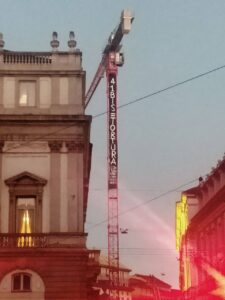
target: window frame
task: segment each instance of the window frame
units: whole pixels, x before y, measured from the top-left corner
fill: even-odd
[[[38,233],[42,232],[42,204],[44,188],[48,180],[39,177],[28,172],[24,172],[20,174],[6,180],[4,181],[9,188],[9,233],[16,233],[16,218],[17,210],[16,212],[17,206],[16,208],[18,198],[35,198],[35,214],[34,233]]]
[[[23,293],[32,292],[32,274],[24,272],[19,272],[11,275],[11,292],[14,293]],[[19,277],[20,281],[19,286],[20,284],[20,288],[19,289],[15,289],[14,286],[14,281],[16,277]],[[29,288],[25,289],[24,286],[24,280],[25,276],[30,279],[29,284]]]
[[[32,221],[30,225],[31,227],[31,233],[35,233],[36,227],[35,229],[36,217],[35,211],[36,209],[36,198],[34,197],[23,197],[19,196],[16,200],[16,233],[29,233],[27,232],[21,232],[21,223],[22,223],[20,219],[22,217],[21,213],[21,211],[23,215],[26,210],[28,210],[29,212],[33,212],[31,214],[31,219]],[[26,208],[27,207],[23,204],[20,204],[19,206],[19,200],[21,199],[25,201],[25,199],[31,200],[30,199],[34,200],[32,202],[34,203],[28,205],[30,206]]]
[[[37,108],[39,105],[39,82],[38,77],[26,78],[28,77],[19,77],[16,82],[16,107],[20,109],[28,109]],[[34,83],[34,105],[29,105],[29,100],[27,105],[21,105],[20,102],[20,91],[21,83],[25,83],[27,82]]]
[[[35,107],[37,102],[36,97],[37,97],[36,88],[36,81],[34,80],[20,80],[19,83],[19,99],[18,103],[19,107]],[[22,103],[22,98],[24,94],[26,96],[26,103]],[[23,89],[26,90],[26,94],[25,94],[22,93]],[[29,92],[32,91],[31,93]]]

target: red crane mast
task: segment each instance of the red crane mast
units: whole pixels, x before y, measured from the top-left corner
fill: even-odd
[[[88,105],[97,87],[106,72],[107,84],[107,142],[108,182],[108,254],[109,276],[109,299],[119,299],[118,286],[119,288],[119,233],[118,210],[118,146],[117,135],[118,131],[117,126],[117,79],[118,67],[123,65],[124,62],[123,55],[120,51],[121,47],[120,43],[124,35],[129,33],[133,19],[129,10],[124,10],[121,15],[121,19],[119,24],[115,30],[111,33],[102,55],[102,58],[95,75],[85,97],[85,108]]]

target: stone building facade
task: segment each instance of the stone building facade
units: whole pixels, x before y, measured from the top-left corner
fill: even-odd
[[[222,286],[222,280],[225,280],[225,190],[225,156],[204,180],[200,176],[199,185],[195,187],[182,192],[182,199],[178,204],[182,204],[183,209],[177,225],[181,224],[185,225],[182,231],[177,230],[179,238],[180,266],[180,287],[184,292],[186,299],[207,300],[221,299],[221,295],[215,295],[219,290],[216,292],[217,289]]]
[[[91,289],[92,283],[98,272],[97,264],[88,264],[89,251],[86,247],[87,235],[84,230],[87,206],[89,180],[91,161],[90,127],[92,118],[84,113],[85,72],[82,68],[82,54],[75,46],[74,34],[70,33],[69,50],[64,52],[58,50],[57,34],[53,33],[52,52],[26,52],[8,51],[3,49],[4,41],[0,40],[0,222],[0,299],[36,299],[41,300],[74,299],[81,300],[92,299]]]

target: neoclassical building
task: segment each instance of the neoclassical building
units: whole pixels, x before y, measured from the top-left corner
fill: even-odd
[[[204,180],[200,177],[198,186],[192,188],[182,192],[181,200],[177,204],[177,224],[176,228],[177,234],[177,249],[179,250],[180,274],[180,286],[186,296],[185,299],[208,300],[221,299],[221,296],[214,294],[222,293],[217,289],[223,285],[222,280],[225,280],[225,157],[224,157]]]
[[[75,299],[80,300],[93,299],[91,285],[98,272],[97,263],[89,265],[88,260],[89,251],[86,246],[87,235],[84,230],[87,206],[89,180],[91,160],[90,127],[92,118],[84,113],[85,72],[82,68],[82,53],[75,48],[76,44],[72,31],[68,43],[68,51],[63,52],[58,50],[59,43],[57,39],[57,33],[53,33],[52,52],[21,52],[4,50],[4,42],[0,34],[0,267],[0,299],[36,299],[40,300]]]

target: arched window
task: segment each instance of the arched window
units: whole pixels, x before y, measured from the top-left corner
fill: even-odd
[[[31,292],[31,279],[32,275],[27,273],[16,273],[12,275],[12,292]]]

